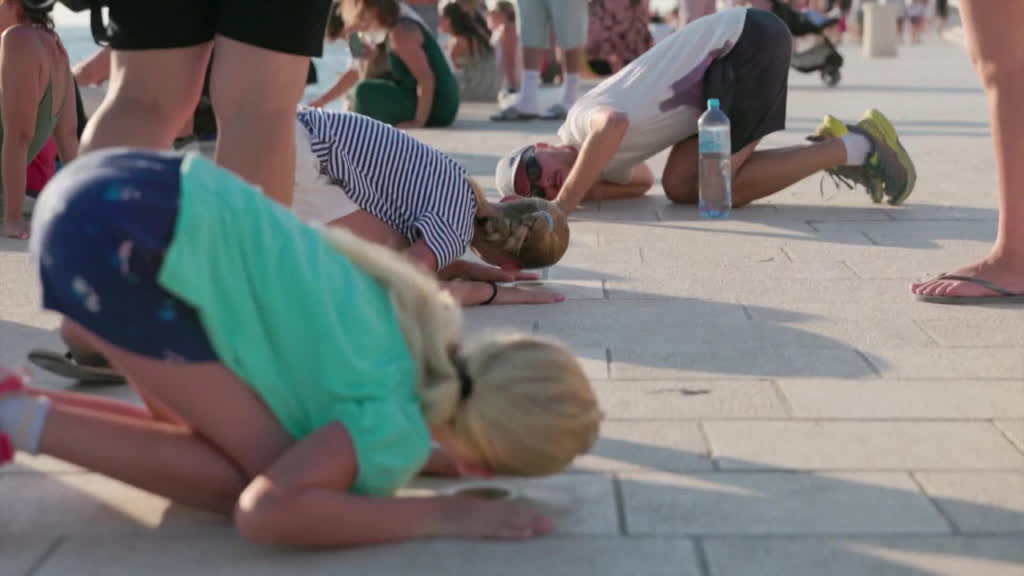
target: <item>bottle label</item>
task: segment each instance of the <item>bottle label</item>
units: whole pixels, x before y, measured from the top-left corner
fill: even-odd
[[[728,154],[731,149],[731,141],[729,131],[708,131],[699,133],[699,154],[703,155],[710,154]]]

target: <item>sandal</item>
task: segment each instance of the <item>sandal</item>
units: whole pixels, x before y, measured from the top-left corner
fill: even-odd
[[[959,305],[968,304],[1003,303],[1017,303],[1024,302],[1024,293],[1015,293],[1007,290],[989,281],[977,277],[947,274],[941,274],[935,279],[960,281],[979,286],[993,292],[995,296],[970,296],[924,295],[915,295],[919,301],[940,304],[955,304]]]
[[[86,384],[99,385],[114,385],[126,383],[124,376],[109,367],[104,360],[98,358],[94,360],[84,360],[76,359],[73,354],[69,351],[64,354],[42,349],[34,349],[28,355],[29,361],[36,366],[51,373]]]

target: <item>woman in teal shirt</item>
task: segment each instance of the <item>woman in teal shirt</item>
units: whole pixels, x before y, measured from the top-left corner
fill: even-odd
[[[459,307],[427,276],[389,249],[367,243],[343,231],[311,228],[237,177],[198,156],[121,149],[91,154],[60,172],[42,196],[33,220],[32,252],[40,264],[44,306],[65,315],[65,332],[91,344],[131,381],[147,404],[147,410],[77,395],[25,390],[14,377],[0,384],[0,461],[15,451],[46,453],[189,505],[232,514],[241,534],[257,541],[294,546],[337,547],[433,536],[525,538],[545,533],[551,526],[543,516],[522,504],[450,498],[394,499],[388,497],[425,467],[434,437],[462,473],[551,474],[591,447],[601,418],[589,381],[571,353],[560,344],[533,336],[508,335],[461,343]]]

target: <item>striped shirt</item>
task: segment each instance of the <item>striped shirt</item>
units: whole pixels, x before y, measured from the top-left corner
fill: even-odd
[[[317,109],[303,109],[298,112],[298,119],[309,134],[312,151],[319,161],[321,173],[344,191],[355,204],[395,229],[411,244],[422,238],[435,256],[439,269],[461,256],[472,241],[477,202],[465,169],[455,160],[399,130],[363,115]]]

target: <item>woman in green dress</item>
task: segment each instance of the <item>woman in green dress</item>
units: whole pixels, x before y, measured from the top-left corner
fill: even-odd
[[[353,111],[401,128],[437,127],[451,125],[457,115],[460,99],[458,84],[440,46],[414,12],[396,0],[343,0],[341,7],[343,18],[352,31],[357,31],[372,39],[375,35],[386,37],[387,54],[392,76],[386,79],[366,79],[355,88]]]

